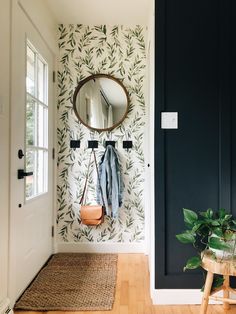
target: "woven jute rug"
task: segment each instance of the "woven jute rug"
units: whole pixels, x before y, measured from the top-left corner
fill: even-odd
[[[15,309],[20,310],[49,311],[49,310],[74,311],[92,311],[96,310],[100,311],[112,309],[114,298],[116,282],[117,262],[118,258],[116,254],[94,254],[60,253],[53,256],[48,263],[39,273],[35,279],[22,295],[15,305]]]

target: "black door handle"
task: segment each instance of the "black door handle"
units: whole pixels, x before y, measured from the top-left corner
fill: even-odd
[[[32,176],[33,174],[33,172],[25,172],[24,169],[19,169],[18,172],[18,179],[22,179],[26,176]]]

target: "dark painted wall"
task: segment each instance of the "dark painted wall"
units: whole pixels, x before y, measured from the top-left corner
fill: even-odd
[[[156,205],[155,214],[156,218],[156,288],[199,288],[202,283],[202,276],[197,272],[182,273],[186,261],[193,253],[190,247],[182,245],[175,239],[175,235],[184,229],[182,207],[200,210],[205,210],[210,207],[216,209],[223,207],[232,211],[236,202],[234,190],[236,185],[236,165],[234,161],[236,153],[235,120],[231,118],[236,115],[236,110],[232,105],[235,100],[235,62],[232,56],[235,52],[235,7],[232,0],[157,0],[156,5],[156,99],[155,104],[156,116],[155,135],[156,163],[155,167]],[[179,120],[179,128],[175,130],[162,130],[160,117],[162,111],[178,112]]]

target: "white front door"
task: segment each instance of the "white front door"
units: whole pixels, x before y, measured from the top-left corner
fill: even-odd
[[[52,156],[53,134],[53,83],[52,79],[53,61],[53,56],[43,39],[22,10],[15,1],[13,9],[12,48],[12,66],[11,117],[11,201],[10,224],[10,258],[9,291],[12,304],[16,300],[31,281],[52,253],[52,236],[51,231],[53,219],[53,161]]]

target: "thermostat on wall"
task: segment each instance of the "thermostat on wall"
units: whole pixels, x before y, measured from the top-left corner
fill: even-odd
[[[178,112],[162,112],[161,115],[161,128],[164,129],[178,129]]]

